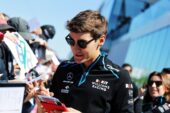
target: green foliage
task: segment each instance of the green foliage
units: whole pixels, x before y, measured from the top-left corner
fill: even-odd
[[[141,86],[146,85],[147,81],[147,79],[148,77],[144,75],[142,75],[139,79],[137,78],[132,78],[132,82],[133,80],[138,87],[143,87]]]

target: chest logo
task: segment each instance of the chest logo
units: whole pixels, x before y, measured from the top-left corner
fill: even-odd
[[[73,79],[73,74],[74,73],[71,72],[67,73],[67,80],[69,80],[69,81]]]
[[[109,87],[108,82],[109,81],[96,79],[93,83],[92,81],[92,88],[99,89],[97,90],[108,91],[106,90],[110,89],[110,85]]]

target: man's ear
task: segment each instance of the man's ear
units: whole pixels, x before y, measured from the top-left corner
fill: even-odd
[[[99,39],[99,46],[102,46],[103,45],[105,41],[106,35],[101,35]]]

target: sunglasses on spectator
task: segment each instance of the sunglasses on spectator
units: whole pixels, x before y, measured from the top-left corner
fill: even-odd
[[[147,84],[150,86],[152,86],[155,82],[156,87],[158,87],[162,85],[162,81],[152,81],[152,80]]]
[[[96,40],[94,38],[88,41],[81,39],[77,41],[77,44],[80,48],[85,49],[89,43],[93,41],[94,40]],[[74,46],[76,43],[70,35],[68,34],[65,38],[67,43],[71,46]]]

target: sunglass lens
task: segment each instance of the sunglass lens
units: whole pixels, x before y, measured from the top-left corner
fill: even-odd
[[[162,82],[161,81],[157,81],[155,82],[157,87],[161,86],[162,84]]]
[[[157,87],[158,87],[162,85],[162,81],[150,81],[149,84],[149,86],[151,86],[155,83]]]
[[[77,45],[78,43],[78,46],[82,48],[86,48],[87,44],[88,43],[84,40],[78,40]]]
[[[66,40],[69,45],[74,46],[75,44],[75,42],[72,38],[66,37]]]

